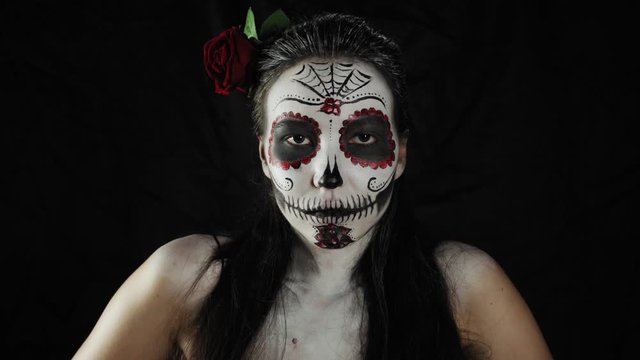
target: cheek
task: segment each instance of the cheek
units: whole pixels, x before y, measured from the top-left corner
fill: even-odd
[[[290,167],[285,169],[281,166],[281,162],[277,162],[269,165],[268,164],[271,175],[271,180],[280,192],[294,196],[309,189],[303,184],[307,183],[312,176],[312,168],[308,166],[301,166],[300,168],[296,169]]]
[[[396,170],[395,166],[388,166],[383,169],[379,167],[375,169],[367,166],[355,165],[355,166],[351,163],[350,159],[342,158],[339,165],[342,178],[349,191],[361,194],[367,194],[374,196],[389,186],[392,182]]]

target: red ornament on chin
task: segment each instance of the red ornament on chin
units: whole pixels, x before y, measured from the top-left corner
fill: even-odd
[[[322,226],[314,226],[318,232],[315,236],[315,238],[317,241],[315,244],[320,247],[326,249],[338,249],[343,248],[348,245],[354,242],[349,233],[352,230],[349,228],[333,224],[329,224]]]

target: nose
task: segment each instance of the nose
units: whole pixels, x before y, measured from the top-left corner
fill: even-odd
[[[328,189],[334,189],[342,185],[343,181],[340,174],[337,163],[337,159],[334,157],[333,169],[331,169],[331,162],[327,158],[327,165],[322,175],[318,181],[318,187],[324,187]]]

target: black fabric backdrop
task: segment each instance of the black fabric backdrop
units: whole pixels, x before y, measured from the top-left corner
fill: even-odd
[[[632,123],[638,121],[637,84],[633,11],[619,8],[579,8],[554,2],[427,2],[347,4],[338,0],[310,3],[271,1],[253,5],[259,21],[279,6],[291,15],[330,10],[357,14],[368,18],[401,43],[408,68],[411,109],[418,130],[412,134],[407,182],[415,198],[415,212],[434,237],[464,241],[486,250],[501,263],[532,308],[556,359],[636,359],[640,340],[638,308],[639,258],[632,245],[638,238],[638,214],[640,156]],[[246,99],[241,95],[215,96],[201,66],[201,44],[228,26],[242,24],[249,2],[182,1],[10,1],[3,3],[1,42],[3,152],[7,233],[2,245],[4,351],[25,358],[69,358],[86,337],[112,294],[133,270],[158,246],[189,233],[209,233],[237,221],[257,197],[259,173],[255,138],[251,133]]]

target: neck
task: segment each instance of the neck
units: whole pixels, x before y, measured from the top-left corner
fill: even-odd
[[[354,269],[370,242],[373,230],[358,240],[341,249],[322,249],[307,239],[302,238],[300,234],[292,247],[292,261],[288,276],[287,281],[311,290],[329,294],[338,294],[353,289],[356,285],[353,281],[352,276]]]

